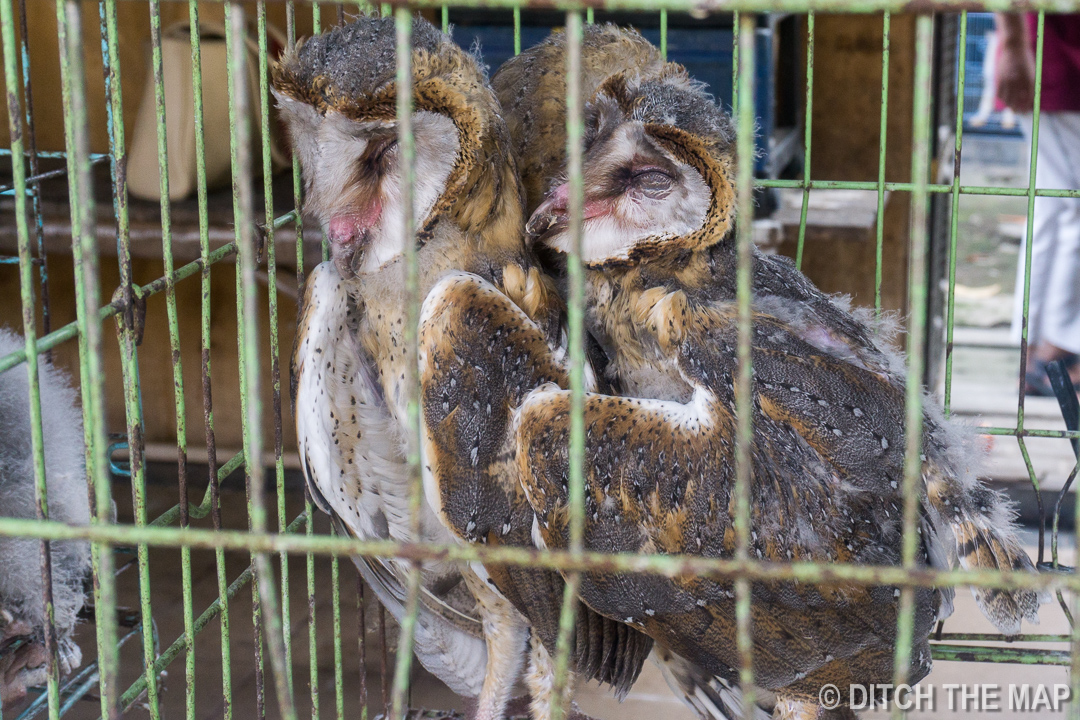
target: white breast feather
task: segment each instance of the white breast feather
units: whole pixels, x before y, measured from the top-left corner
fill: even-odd
[[[358,538],[414,541],[409,529],[407,468],[402,451],[402,439],[398,424],[380,401],[372,371],[364,365],[358,343],[349,332],[349,297],[332,263],[322,263],[309,276],[303,327],[298,329],[302,339],[296,353],[297,391],[295,412],[299,452],[305,476],[318,489],[331,510]],[[479,693],[486,664],[486,651],[483,640],[462,631],[422,604],[415,635],[415,653],[424,665],[457,693],[471,697]],[[380,573],[377,567],[361,569],[383,603],[399,621],[404,609],[403,580],[409,564],[391,559],[385,562],[393,577]],[[449,536],[426,505],[421,541],[447,543]],[[441,567],[425,566],[425,575],[442,575]],[[424,601],[439,601],[426,592]]]
[[[371,386],[356,351],[356,346],[348,332],[348,296],[336,271],[329,263],[323,263],[309,275],[307,300],[311,305],[305,312],[306,325],[300,329],[304,339],[297,350],[297,375],[296,421],[299,450],[305,473],[333,510],[357,536],[367,539],[387,538],[391,516],[397,519],[392,486],[406,483],[406,472],[389,414],[377,403],[377,389]]]
[[[303,341],[297,353],[298,386],[296,408],[298,442],[305,471],[347,526],[362,538],[391,538],[403,541],[445,542],[450,539],[427,506],[422,519],[422,538],[412,537],[408,514],[408,481],[402,435],[397,421],[381,402],[373,371],[364,364],[357,340],[348,333],[348,296],[333,265],[325,262],[312,272],[308,297],[313,306],[306,316]]]

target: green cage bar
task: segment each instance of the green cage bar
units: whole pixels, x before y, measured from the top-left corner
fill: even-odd
[[[22,121],[17,94],[9,92],[9,128],[11,143],[15,212],[25,357],[32,359],[26,363],[27,383],[30,400],[31,451],[33,458],[35,508],[37,520],[48,521],[48,508],[45,467],[45,452],[42,425],[37,356],[37,329],[31,253],[26,213],[26,169],[21,160],[24,154]],[[44,639],[48,665],[47,698],[50,719],[59,716],[59,663],[55,632],[55,613],[52,590],[51,543],[43,539],[39,547],[45,615]],[[15,41],[13,9],[8,0],[0,4],[0,20],[4,50],[4,76],[7,89],[20,86],[15,56]],[[30,156],[35,164],[28,96],[27,126],[30,131]],[[39,187],[35,184],[34,204],[37,208]],[[31,164],[31,176],[36,174],[36,166]],[[23,72],[28,73],[28,66],[24,60]]]
[[[886,184],[885,180],[886,162],[887,127],[889,96],[889,75],[891,19],[891,13],[886,11],[883,16],[883,25],[881,87],[881,108],[879,130],[879,146],[878,177],[876,185],[877,197],[877,208],[875,262],[875,294],[874,307],[879,316],[882,310],[881,298],[884,238],[884,209]]]
[[[291,627],[291,609],[289,599],[290,577],[287,554],[280,553],[282,617],[284,649],[286,665],[286,681],[289,687],[293,686],[291,634],[284,629]],[[301,213],[294,211],[294,227],[296,235],[296,280],[299,297],[303,297],[304,289],[303,224]],[[294,151],[291,159],[293,206],[296,211],[302,206],[302,188],[301,171],[298,157]],[[278,527],[283,529],[288,523],[286,505],[286,490],[283,476],[277,482],[277,501]],[[289,0],[286,4],[287,39],[290,48],[297,42],[295,2]],[[305,495],[305,516],[310,516],[307,499]]]
[[[543,568],[569,572],[601,568],[605,571],[654,574],[669,577],[686,574],[718,579],[732,579],[741,574],[749,579],[792,580],[809,583],[844,582],[859,585],[897,585],[905,587],[931,587],[939,584],[1038,590],[1080,589],[1080,580],[1070,573],[1023,573],[1015,571],[908,569],[892,566],[850,565],[840,564],[827,566],[808,562],[772,563],[761,561],[680,556],[609,554],[584,551],[578,554],[554,550],[539,554],[520,548],[367,541],[324,535],[310,537],[288,533],[251,532],[232,530],[181,529],[152,524],[145,527],[122,527],[111,523],[77,526],[54,522],[0,517],[0,536],[61,540],[85,540],[102,544],[146,544],[151,547],[185,547],[243,552],[285,552],[295,554],[311,553],[331,556],[394,557],[417,561],[443,559],[458,563],[474,562]],[[232,468],[239,468],[242,458]]]
[[[1034,207],[1038,150],[1043,58],[1045,13],[1038,13],[1035,59],[1035,76],[1028,186],[1026,191],[1027,199],[1026,222],[1026,237],[1031,239],[1034,222]],[[1023,314],[1026,319],[1029,315],[1030,300],[1032,242],[1025,242],[1023,302]],[[1021,330],[1019,377],[1023,380],[1027,369],[1028,329],[1026,321]],[[1019,393],[1016,428],[1021,433],[1024,429],[1025,401],[1025,393]]]
[[[966,82],[966,64],[968,20],[967,10],[960,14],[960,23],[958,47],[958,76],[953,177],[953,186],[950,209],[951,215],[948,260],[948,292],[946,314],[945,383],[943,404],[946,417],[951,415],[954,328],[955,314],[955,294],[957,261],[956,248],[959,219],[959,193],[962,150],[964,89]]]
[[[929,15],[917,18],[915,45],[916,49],[913,112],[912,168],[913,184],[909,265],[908,330],[906,334],[907,377],[905,401],[905,458],[902,484],[903,508],[902,563],[905,569],[915,568],[919,539],[916,526],[920,510],[919,505],[922,476],[923,394],[922,382],[913,382],[913,378],[923,378],[925,316],[927,301],[926,265],[927,261],[929,197],[925,189],[929,175],[931,78],[933,22]],[[914,627],[914,589],[907,587],[900,590],[894,666],[894,686],[907,685]],[[902,717],[903,711],[895,704],[892,713],[894,718]]]
[[[402,234],[404,238],[413,238],[415,234],[414,209],[414,188],[416,164],[412,119],[413,103],[411,34],[412,30],[412,15],[405,7],[394,10],[396,62],[396,128],[401,161],[400,193],[403,219]],[[407,699],[412,665],[412,651],[421,579],[419,564],[414,562],[409,571],[404,617],[401,624],[397,656],[391,692],[390,720],[405,720],[408,707]],[[420,433],[421,421],[418,394],[417,363],[412,361],[408,365],[405,380],[409,396],[407,407],[407,470],[410,531],[415,536],[419,534],[422,485],[420,474]],[[420,305],[419,275],[415,242],[405,242],[405,283],[406,293],[405,346],[404,351],[409,358],[418,359],[417,331]]]
[[[583,547],[585,490],[584,483],[584,333],[584,271],[581,260],[584,189],[582,174],[583,167],[584,103],[582,80],[582,44],[584,30],[580,10],[566,12],[566,160],[569,185],[568,200],[568,226],[571,247],[566,266],[569,290],[567,317],[568,348],[570,361],[570,426],[568,482],[569,490],[569,534],[571,555],[580,555]],[[576,598],[581,580],[579,572],[566,575],[560,612],[554,668],[553,689],[555,700],[551,715],[553,720],[560,720],[568,714],[567,694],[570,675],[570,646],[577,611]]]
[[[256,271],[258,250],[254,234],[254,202],[251,178],[252,156],[249,98],[246,83],[246,43],[247,29],[242,5],[226,3],[226,40],[229,86],[230,145],[232,156],[233,206],[238,253],[237,274],[237,322],[240,329],[239,346],[242,425],[250,527],[253,532],[265,532],[267,528],[262,465],[261,399],[259,393],[258,297]],[[274,671],[275,688],[279,709],[284,720],[295,720],[296,712],[292,688],[286,682],[285,656],[283,633],[272,568],[267,554],[255,552],[253,560],[257,593],[253,601],[254,612],[260,613],[266,628],[266,644]]]
[[[738,59],[733,64],[737,71],[736,83],[737,93],[733,108],[738,130],[737,145],[738,164],[736,182],[737,224],[737,272],[736,276],[738,333],[735,387],[735,473],[734,508],[735,560],[748,561],[751,538],[751,467],[753,369],[751,355],[752,330],[751,297],[753,237],[753,164],[756,117],[755,96],[755,46],[757,17],[752,13],[740,12],[737,20],[738,34],[737,39]],[[739,681],[744,703],[744,718],[752,720],[755,702],[751,626],[751,584],[747,577],[735,577],[736,642],[739,658]]]
[[[97,300],[100,290],[99,262],[94,227],[94,200],[91,184],[85,78],[81,71],[83,55],[81,9],[79,3],[57,0],[56,7],[59,38],[67,171],[71,212],[72,251],[75,268],[76,305],[87,473],[93,500],[94,519],[99,526],[111,525],[111,489],[108,481],[102,372],[102,331],[97,312]],[[94,544],[91,549],[93,573],[102,715],[110,719],[117,716],[118,668],[116,613],[116,588],[112,554],[108,545]]]

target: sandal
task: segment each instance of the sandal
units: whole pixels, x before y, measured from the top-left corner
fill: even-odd
[[[1046,372],[1049,362],[1034,358],[1029,360],[1025,376],[1024,392],[1026,396],[1047,397],[1056,397]],[[1071,369],[1080,364],[1080,355],[1070,354],[1063,358],[1067,369]],[[1074,388],[1080,391],[1080,383],[1074,383]]]

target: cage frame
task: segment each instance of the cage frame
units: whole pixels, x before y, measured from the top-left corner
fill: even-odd
[[[184,653],[187,717],[194,717],[194,640],[214,618],[221,616],[225,717],[230,718],[229,601],[251,582],[258,685],[263,684],[264,649],[269,655],[276,701],[284,718],[299,717],[292,678],[287,555],[305,555],[307,596],[314,598],[314,557],[329,556],[333,575],[335,712],[343,718],[340,558],[356,555],[405,558],[414,562],[390,700],[390,717],[405,718],[420,560],[443,559],[540,566],[568,573],[556,660],[556,687],[565,691],[575,593],[581,572],[595,568],[672,576],[688,574],[735,580],[741,672],[749,709],[751,687],[750,582],[763,579],[896,585],[901,588],[895,684],[903,684],[911,650],[913,589],[938,584],[1054,591],[1068,614],[1062,591],[1072,591],[1071,616],[1080,611],[1080,580],[1071,572],[1020,573],[919,568],[915,564],[922,393],[925,337],[929,198],[934,194],[948,196],[950,206],[944,407],[951,410],[959,197],[964,194],[1014,196],[1027,199],[1026,228],[1031,237],[1036,197],[1080,198],[1080,190],[1035,187],[1045,13],[1080,10],[1079,0],[534,0],[421,0],[383,4],[382,14],[394,14],[397,30],[397,88],[411,87],[409,32],[413,10],[440,7],[445,30],[449,6],[514,8],[515,52],[520,52],[520,8],[565,9],[568,46],[567,148],[572,236],[568,314],[572,401],[570,453],[571,545],[568,551],[364,541],[314,534],[311,498],[297,517],[286,517],[274,231],[292,224],[297,234],[297,282],[304,285],[300,168],[293,157],[294,210],[275,217],[270,189],[269,94],[266,0],[255,2],[258,39],[261,157],[251,152],[251,114],[245,85],[246,3],[223,0],[226,12],[235,239],[211,251],[208,232],[199,32],[191,33],[196,126],[200,256],[176,268],[172,251],[161,41],[161,0],[149,0],[161,194],[163,276],[141,286],[132,281],[116,0],[99,0],[110,153],[89,151],[81,1],[56,0],[66,151],[40,153],[35,144],[24,0],[0,0],[0,37],[3,41],[12,163],[15,216],[25,348],[0,359],[0,373],[24,363],[29,381],[37,519],[0,518],[0,536],[39,538],[48,615],[48,717],[63,715],[51,599],[49,541],[76,539],[91,541],[102,718],[115,718],[143,696],[156,720],[160,673]],[[665,58],[667,12],[735,12],[734,108],[740,157],[754,155],[754,14],[776,9],[807,13],[805,167],[803,180],[754,179],[751,162],[738,165],[738,343],[735,558],[602,555],[583,548],[584,355],[583,274],[579,258],[582,220],[580,58],[582,26],[600,8],[658,11]],[[803,261],[810,190],[869,190],[877,193],[875,308],[881,310],[884,194],[893,190],[912,194],[908,306],[903,563],[897,567],[762,562],[749,557],[750,527],[750,272],[752,193],[754,187],[790,188],[802,191],[796,263]],[[1035,100],[1027,187],[1018,189],[960,184],[965,41],[968,9],[1038,12]],[[879,165],[877,181],[814,180],[810,175],[815,13],[838,11],[882,14],[883,30]],[[78,340],[88,479],[95,513],[89,526],[79,528],[48,520],[37,362],[28,361],[69,340]],[[180,502],[155,519],[147,518],[139,382],[137,305],[158,294],[165,296],[175,394]],[[142,632],[143,674],[130,688],[120,688],[114,547],[136,547],[140,623],[153,626],[148,552],[152,546],[180,549],[185,633],[159,652],[151,633]],[[210,377],[210,270],[215,264],[236,256],[243,450],[222,463],[216,456]],[[50,157],[67,161],[78,319],[57,329],[50,328],[40,191],[39,159]],[[203,500],[191,501],[175,285],[200,276],[202,375],[209,475]],[[929,182],[933,12],[960,12],[960,58],[952,183]],[[917,12],[911,181],[885,182],[891,15]],[[113,523],[102,379],[102,324],[113,317],[119,330],[135,521],[127,527]],[[1071,635],[1023,635],[1022,640],[1068,642],[1069,653],[950,644],[993,639],[990,635],[954,634],[934,646],[935,658],[1069,665],[1072,697],[1080,696],[1080,630],[1074,622]],[[92,165],[108,161],[111,169],[121,282],[111,303],[99,307],[100,261],[93,227]],[[270,512],[263,488],[262,373],[256,270],[265,247],[269,292],[270,380],[276,432],[273,442],[277,532],[270,531]],[[242,466],[246,475],[250,532],[220,529],[219,481]],[[191,594],[191,550],[215,551],[219,599],[196,617]],[[1026,437],[1079,438],[1080,432],[1027,428],[1021,392],[1014,427],[979,428],[983,435],[1016,437],[1041,507],[1041,492],[1025,441]],[[410,208],[414,160],[410,92],[398,92],[397,119],[401,132],[404,207]],[[409,457],[414,522],[421,497],[418,442],[420,416],[413,367],[409,422],[413,437]],[[415,355],[419,302],[414,244],[408,243],[408,351]],[[231,582],[224,567],[224,552],[249,552],[252,564]],[[319,715],[318,666],[311,662],[311,716]],[[296,2],[286,0],[289,44],[296,42]],[[1029,312],[1031,243],[1026,244],[1024,316]],[[254,179],[261,163],[265,211],[255,208]],[[1054,518],[1051,569],[1057,569],[1058,502]],[[190,528],[190,521],[210,514],[215,530]],[[199,0],[188,0],[191,25],[198,28]],[[315,32],[323,25],[320,4],[311,2]],[[1020,377],[1026,370],[1027,325],[1021,343]],[[43,292],[39,334],[34,275]],[[308,626],[309,651],[315,656],[314,616]],[[270,555],[279,555],[280,594]]]

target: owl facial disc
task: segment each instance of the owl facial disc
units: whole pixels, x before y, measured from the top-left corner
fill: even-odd
[[[305,189],[304,214],[319,223],[329,240],[333,259],[344,278],[376,271],[387,263],[401,256],[404,250],[403,217],[400,193],[402,173],[396,123],[378,120],[356,120],[332,109],[321,113],[311,106],[275,92],[284,115],[292,123],[294,140],[304,171]],[[413,199],[414,229],[421,226],[442,194],[460,150],[460,141],[454,122],[446,115],[429,111],[416,111],[412,117],[416,152]]]
[[[697,170],[675,158],[651,138],[641,122],[623,122],[612,128],[602,121],[583,157],[584,179],[582,258],[585,263],[601,264],[605,261],[627,259],[634,247],[688,234],[702,227],[709,207],[711,191]],[[567,231],[569,187],[565,182],[552,189],[530,219],[526,228],[531,240],[559,252],[569,252],[570,236]]]

